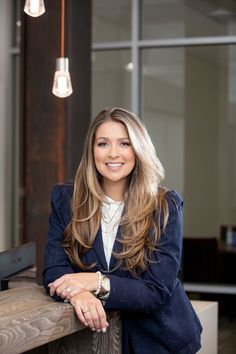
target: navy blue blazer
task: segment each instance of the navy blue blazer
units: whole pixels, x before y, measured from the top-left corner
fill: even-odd
[[[138,278],[134,278],[129,272],[121,268],[113,269],[117,261],[112,255],[109,267],[111,271],[109,275],[111,286],[110,294],[104,306],[106,311],[117,310],[121,311],[123,354],[165,354],[170,353],[187,354],[196,353],[200,348],[200,336],[202,328],[198,318],[194,311],[178,277],[181,258],[182,236],[182,211],[183,203],[179,195],[174,191],[167,191],[166,196],[169,208],[169,220],[156,251],[152,255],[152,261],[147,271],[142,273]],[[83,271],[71,263],[62,246],[63,233],[70,220],[71,214],[70,203],[72,195],[72,185],[56,185],[52,191],[51,206],[52,210],[49,221],[48,239],[45,252],[45,266],[43,274],[45,287],[48,291],[48,284],[65,274]],[[81,257],[87,265],[96,262],[96,267],[92,270],[104,272],[108,270],[103,248],[101,228],[99,229],[92,248]],[[113,250],[119,251],[120,244],[116,239]],[[62,300],[58,296],[55,300]],[[117,239],[120,233],[118,229]]]

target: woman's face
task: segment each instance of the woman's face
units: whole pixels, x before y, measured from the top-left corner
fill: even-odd
[[[94,150],[94,158],[96,167],[98,171],[103,178],[103,186],[105,187],[116,184],[116,185],[124,190],[127,185],[128,177],[135,165],[135,153],[131,145],[127,129],[124,124],[112,120],[101,124],[97,130],[95,137]]]

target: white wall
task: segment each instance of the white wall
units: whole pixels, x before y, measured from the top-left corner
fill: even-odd
[[[0,252],[10,247],[11,243],[10,227],[11,213],[11,162],[11,149],[12,143],[11,139],[12,129],[12,122],[11,105],[12,101],[11,92],[11,84],[12,80],[11,73],[11,56],[10,52],[12,35],[11,30],[11,20],[12,16],[11,11],[11,1],[7,0],[0,0]]]

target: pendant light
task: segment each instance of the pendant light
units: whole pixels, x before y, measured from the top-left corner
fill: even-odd
[[[56,59],[56,70],[54,75],[54,79],[52,91],[53,94],[58,97],[63,98],[70,96],[73,92],[69,70],[69,59],[64,57],[65,37],[65,0],[61,0],[61,57]]]
[[[45,9],[44,0],[27,0],[25,1],[24,12],[28,15],[34,17],[38,17],[42,15],[45,11]]]

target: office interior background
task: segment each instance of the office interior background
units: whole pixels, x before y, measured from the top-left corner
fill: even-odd
[[[147,126],[155,145],[158,155],[166,170],[165,186],[178,190],[185,200],[184,224],[184,236],[193,237],[220,236],[220,226],[225,225],[232,225],[236,224],[236,66],[236,47],[234,43],[236,34],[236,1],[172,1],[145,0],[141,1],[121,0],[94,0],[92,13],[93,44],[91,53],[92,69],[92,117],[105,106],[123,106],[138,113]],[[14,23],[21,10],[19,1],[2,1],[0,15],[1,39],[1,150],[1,181],[0,186],[1,199],[0,224],[1,230],[0,247],[1,251],[17,243],[17,226],[12,225],[12,215],[17,223],[17,195],[12,196],[12,189],[21,192],[17,187],[19,172],[19,113],[20,85],[19,81],[20,43],[20,20]],[[11,232],[15,233],[15,237],[9,237]]]
[[[50,190],[55,183],[72,180],[82,152],[84,138],[90,121],[103,108],[109,106],[125,107],[137,113],[146,124],[167,174],[163,184],[172,189],[176,189],[184,199],[184,249],[183,280],[207,285],[218,282],[223,290],[226,283],[235,287],[235,245],[229,245],[228,235],[233,243],[233,233],[236,229],[236,21],[236,1],[229,0],[66,0],[66,53],[70,60],[73,95],[65,99],[55,98],[51,92],[55,62],[59,54],[60,20],[60,0],[45,0],[46,13],[38,19],[30,19],[23,12],[24,0],[0,0],[0,215],[0,253],[30,241],[37,242],[38,283],[40,283],[50,204]],[[220,301],[220,313],[230,317],[230,338],[220,333],[223,352],[230,353],[234,350],[235,316],[235,295],[197,292],[189,294],[193,297]],[[225,352],[225,342],[230,342],[229,352]]]
[[[144,0],[139,2],[125,1],[94,1],[93,6],[92,99],[92,117],[106,104],[124,106],[139,113],[148,128],[156,147],[157,153],[164,165],[166,172],[165,184],[170,188],[177,189],[185,200],[184,223],[184,235],[190,237],[199,237],[220,236],[220,225],[232,225],[236,223],[236,144],[235,128],[236,106],[236,46],[229,43],[229,37],[236,35],[236,1],[170,1]]]
[[[90,120],[105,106],[121,106],[136,112],[146,124],[166,172],[164,184],[171,189],[176,189],[184,199],[184,238],[207,240],[214,238],[218,242],[222,237],[222,225],[232,231],[236,224],[236,3],[232,0],[162,0],[92,0],[89,10],[90,21],[86,22],[90,32],[89,53],[87,61],[88,76],[84,75],[79,92],[75,89],[73,94],[76,99],[75,106],[82,107],[85,94],[89,95],[89,114],[78,114],[78,127],[85,130]],[[30,140],[26,140],[25,125],[30,124],[30,114],[44,104],[37,92],[37,84],[47,83],[47,100],[55,100],[51,93],[52,77],[47,69],[45,52],[40,65],[34,66],[31,72],[39,73],[34,86],[35,90],[33,99],[29,94],[22,102],[23,91],[25,92],[23,70],[27,73],[29,58],[23,50],[25,41],[22,28],[33,28],[33,20],[27,23],[22,12],[23,0],[0,0],[0,62],[1,66],[0,81],[0,252],[19,245],[23,242],[33,240],[38,224],[33,222],[44,212],[44,227],[46,231],[49,210],[50,190],[54,184],[73,177],[75,170],[74,161],[68,174],[59,171],[47,181],[47,171],[54,168],[45,160],[40,162],[41,174],[35,176],[35,183],[28,185],[30,171],[25,154],[32,150],[38,157],[45,140],[51,138],[45,128],[50,120],[60,129],[60,108],[73,115],[73,110],[66,110],[69,97],[64,105],[56,99],[58,110],[37,116],[38,124],[35,128],[41,130],[41,142],[33,146],[29,146]],[[63,138],[58,144],[55,154],[64,154],[64,147],[70,155],[69,144],[65,147]],[[37,238],[38,246],[42,251],[47,235],[41,230]],[[73,142],[73,154],[78,144],[78,157],[81,153],[85,131],[79,140]],[[191,267],[200,268],[202,260],[198,255]],[[41,196],[32,204],[27,201],[32,194]],[[84,35],[85,27],[80,27],[81,42],[86,42]],[[39,45],[40,37],[34,37],[35,49]],[[38,206],[42,198],[46,207],[42,210]],[[72,83],[76,89],[76,78],[71,72]],[[229,277],[226,282],[235,283],[235,276]],[[38,103],[33,106],[30,102],[38,96]],[[197,280],[202,281],[207,270]],[[46,7],[54,6],[45,0]],[[26,228],[31,221],[31,232]],[[202,242],[202,251],[208,245]],[[235,264],[231,258],[228,266]],[[82,89],[89,83],[89,90]],[[26,123],[23,117],[25,113],[28,118]],[[46,16],[53,16],[53,11],[49,12]],[[85,6],[86,1],[77,1]],[[40,18],[35,20],[39,26]],[[24,232],[30,235],[24,238]],[[73,43],[76,47],[76,37]],[[80,66],[79,60],[75,65]],[[45,181],[41,178],[45,174]],[[32,162],[31,169],[35,166]]]

